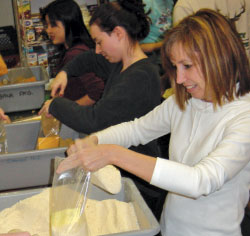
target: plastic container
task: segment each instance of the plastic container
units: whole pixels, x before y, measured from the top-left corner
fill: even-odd
[[[8,70],[8,74],[0,77],[0,81],[6,79],[10,81],[15,78],[20,77],[27,78],[35,76],[37,81],[35,82],[12,84],[0,86],[0,106],[6,113],[10,112],[23,111],[37,109],[41,107],[45,100],[45,85],[49,80],[48,74],[44,67],[38,66],[32,67],[21,67],[10,69]]]
[[[48,185],[52,183],[52,170],[54,170],[52,158],[53,160],[56,156],[65,157],[66,147],[55,148],[42,150],[36,150],[36,144],[40,128],[40,121],[31,121],[27,122],[23,122],[19,123],[7,124],[5,126],[8,148],[8,154],[0,154],[0,191],[5,191],[7,190]],[[63,138],[67,138],[71,137],[74,139],[78,137],[77,133],[65,127],[61,136]],[[67,130],[71,131],[68,134]]]
[[[99,188],[92,185],[90,193],[89,198],[97,200],[111,199],[115,199],[126,202],[133,202],[138,221],[141,230],[136,231],[132,231],[114,234],[110,234],[108,235],[123,236],[152,236],[158,234],[160,230],[159,224],[151,211],[140,194],[138,190],[132,180],[128,178],[122,178],[122,190],[117,194],[113,195],[108,193],[104,191]],[[40,189],[25,190],[0,194],[0,211],[11,206],[19,201],[32,196],[32,195],[40,193],[44,189],[40,188]]]

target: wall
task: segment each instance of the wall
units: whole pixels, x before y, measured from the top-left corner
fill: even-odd
[[[10,0],[0,0],[0,27],[4,26],[8,26],[10,25],[15,26],[13,12],[12,5],[12,1]]]

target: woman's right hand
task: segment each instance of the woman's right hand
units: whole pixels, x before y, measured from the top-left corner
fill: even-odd
[[[64,71],[60,71],[57,75],[53,81],[51,85],[51,96],[53,97],[58,96],[62,96],[64,95],[64,91],[66,87],[67,83],[67,73]]]

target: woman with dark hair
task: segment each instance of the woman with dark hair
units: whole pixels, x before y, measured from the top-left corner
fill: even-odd
[[[144,11],[144,6],[141,0],[118,0],[120,1],[103,4],[95,10],[90,21],[90,32],[92,37],[96,44],[95,54],[92,50],[80,55],[66,65],[56,77],[52,85],[52,98],[58,93],[63,95],[67,82],[71,80],[72,75],[78,76],[84,73],[93,71],[99,76],[107,80],[102,98],[94,106],[82,107],[62,97],[57,97],[46,102],[39,114],[45,112],[51,114],[63,123],[77,131],[82,133],[89,134],[110,126],[142,116],[152,109],[160,103],[160,80],[157,67],[149,60],[143,51],[140,46],[139,41],[146,37],[149,31],[149,20]],[[159,199],[162,195],[161,201],[165,199],[165,190],[163,193],[157,188],[138,178],[133,177],[134,180],[146,201],[156,215],[159,217],[162,209]],[[152,141],[146,145],[140,145],[131,149],[150,155],[157,156],[159,152],[156,141]],[[122,173],[127,176],[129,173]]]
[[[84,23],[82,14],[79,6],[74,0],[57,0],[52,2],[40,10],[43,22],[46,26],[46,30],[53,44],[62,46],[63,51],[61,61],[58,67],[58,72],[70,61],[77,55],[94,48],[95,44],[91,38],[87,29]],[[65,90],[64,97],[77,102],[80,105],[92,105],[100,98],[104,88],[104,81],[93,73],[86,73],[80,76],[72,76]]]
[[[175,27],[171,29],[166,33],[162,49],[163,66],[175,93],[149,113],[142,117],[133,121],[123,123],[98,132],[82,140],[76,140],[75,144],[68,151],[69,157],[61,163],[57,171],[59,173],[80,165],[85,171],[95,171],[107,165],[112,164],[124,169],[158,187],[169,191],[164,206],[161,219],[161,235],[166,236],[238,236],[242,235],[240,225],[244,215],[244,211],[249,199],[250,173],[250,72],[249,62],[242,42],[232,23],[224,16],[212,10],[203,9],[185,18]],[[144,144],[171,131],[169,154],[169,160],[134,152],[125,148],[134,145]]]

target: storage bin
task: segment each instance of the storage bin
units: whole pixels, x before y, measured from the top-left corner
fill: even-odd
[[[151,211],[140,194],[138,190],[132,180],[128,178],[122,178],[122,187],[121,191],[117,194],[113,195],[108,193],[93,185],[91,185],[89,198],[97,200],[111,199],[115,199],[126,202],[133,202],[138,221],[141,230],[135,231],[124,232],[122,233],[110,234],[108,235],[123,236],[152,236],[158,234],[160,230],[159,224]],[[19,201],[32,196],[32,195],[40,193],[44,188],[38,188],[36,189],[28,190],[24,190],[13,192],[4,193],[0,194],[0,211],[11,206]]]
[[[11,112],[23,111],[35,109],[39,109],[45,101],[45,85],[49,80],[48,74],[44,67],[38,66],[32,67],[21,67],[10,69],[8,70],[8,74],[0,77],[0,81],[6,79],[10,81],[18,77],[27,78],[35,76],[37,81],[35,82],[12,84],[0,86],[0,106],[6,113]]]
[[[66,147],[41,150],[35,150],[38,136],[40,129],[40,121],[30,121],[28,122],[14,123],[5,125],[8,148],[8,153],[0,155],[0,191],[4,191],[12,189],[16,189],[39,186],[51,184],[52,178],[53,177],[52,172],[54,169],[52,160],[56,156],[65,157]],[[61,136],[63,138],[68,138],[72,137],[74,139],[78,137],[77,133],[65,127]]]

